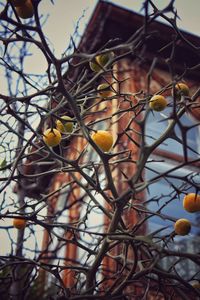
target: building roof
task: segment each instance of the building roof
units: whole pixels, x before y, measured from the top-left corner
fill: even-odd
[[[80,50],[86,53],[92,53],[100,49],[104,49],[107,47],[111,47],[120,41],[125,42],[145,24],[145,17],[137,13],[118,6],[110,2],[100,0],[96,6],[80,42],[79,47]],[[143,44],[145,45],[145,58],[152,60],[155,55],[161,59],[160,62],[169,58],[172,50],[172,40],[177,39],[176,43],[177,43],[174,59],[177,69],[181,71],[184,66],[191,67],[199,64],[200,52],[200,38],[190,33],[183,31],[175,31],[173,27],[157,21],[153,21],[150,25],[147,26],[147,33],[151,33],[145,39]],[[195,70],[189,75],[198,76],[198,74]]]

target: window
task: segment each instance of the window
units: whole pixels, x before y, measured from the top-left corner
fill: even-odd
[[[149,194],[147,198],[147,206],[151,211],[156,212],[160,211],[163,216],[163,218],[156,216],[151,217],[149,220],[149,229],[152,231],[157,229],[162,226],[169,226],[170,233],[173,229],[173,220],[180,218],[186,218],[192,222],[196,226],[192,226],[192,230],[191,233],[195,235],[199,233],[199,226],[196,224],[200,213],[193,214],[186,212],[183,208],[182,201],[185,193],[196,192],[195,185],[200,185],[200,176],[199,169],[194,167],[190,167],[186,168],[179,168],[179,169],[169,173],[161,179],[150,184],[149,189]],[[155,179],[159,174],[163,174],[167,171],[173,169],[177,164],[171,161],[159,162],[155,162],[162,158],[157,156],[152,156],[148,164],[148,168],[150,168],[146,170],[146,180],[151,181]],[[184,180],[185,176],[194,185],[193,187]],[[180,194],[177,193],[178,190]]]
[[[148,232],[153,232],[159,229],[166,227],[163,231],[159,233],[160,235],[172,233],[175,220],[179,218],[185,218],[191,221],[192,226],[191,233],[186,236],[177,236],[172,242],[168,243],[168,249],[180,252],[196,253],[200,252],[200,232],[199,227],[200,217],[200,213],[189,213],[184,210],[182,203],[185,193],[196,192],[196,189],[189,184],[184,180],[186,178],[195,185],[200,186],[200,175],[199,168],[191,167],[180,168],[172,172],[167,173],[167,175],[149,185],[146,205],[149,210],[154,212],[158,212],[161,217],[155,214],[150,217],[148,225]],[[167,256],[160,260],[159,264],[163,269],[173,271],[170,268],[176,269],[176,272],[186,280],[191,280],[192,276],[196,273],[195,278],[200,280],[199,270],[200,272],[199,266],[190,260],[185,258],[181,260],[177,263],[177,258],[172,256]],[[147,165],[149,169],[146,170],[146,180],[151,181],[152,182],[159,174],[163,174],[177,166],[179,164],[174,161],[164,160],[166,161],[158,162],[161,158],[160,156],[152,155]]]
[[[146,142],[151,145],[155,140],[159,138],[167,128],[169,120],[168,118],[172,115],[172,107],[168,106],[163,112],[159,113],[151,111],[148,116],[146,124],[147,124],[146,129]],[[189,128],[187,131],[187,156],[190,158],[197,159],[200,154],[200,127],[197,122],[189,113],[185,113],[180,119],[180,124]],[[181,155],[184,155],[182,143],[183,139],[180,126],[176,124],[175,128],[175,132],[177,137],[180,141],[171,138],[167,140],[159,146],[159,149],[167,151],[173,153]],[[171,97],[168,97],[168,101],[170,102]]]

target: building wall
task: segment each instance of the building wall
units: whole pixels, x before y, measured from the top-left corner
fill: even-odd
[[[124,155],[130,153],[131,161],[127,159],[123,162],[115,163],[115,157],[111,161],[111,170],[118,196],[128,188],[128,179],[132,177],[136,171],[137,167],[137,163],[140,151],[140,141],[141,129],[137,122],[143,117],[144,105],[140,105],[140,100],[143,104],[148,90],[148,79],[150,83],[150,93],[154,94],[166,87],[165,96],[171,95],[171,88],[166,88],[171,81],[170,75],[166,71],[156,68],[153,71],[150,77],[148,77],[148,69],[137,63],[128,59],[124,59],[114,66],[112,74],[108,73],[102,82],[106,80],[111,83],[115,91],[124,96],[118,96],[108,100],[101,100],[97,97],[91,104],[91,109],[86,108],[84,121],[90,129],[99,129],[108,130],[112,132],[115,138],[114,148],[112,152],[120,152],[124,151]],[[70,188],[66,196],[68,204],[72,204],[66,215],[66,223],[77,227],[83,206],[83,202],[88,197],[84,195],[83,189],[79,187],[79,182],[83,181],[82,176],[77,172],[71,172],[56,175],[52,181],[52,191],[61,185],[71,181]],[[71,265],[78,264],[79,250],[74,240],[74,235],[73,231],[68,231],[62,236],[67,240],[64,244],[65,265],[67,268],[63,273],[63,277],[66,287],[71,288],[76,284],[76,279],[75,272],[69,269]],[[76,135],[71,139],[69,144],[66,149],[65,156],[68,159],[76,160],[82,152],[82,156],[79,162],[80,165],[91,161],[95,161],[97,157],[94,150],[89,146],[83,137],[81,131],[76,131]],[[105,279],[102,287],[104,290],[111,287],[116,278],[112,275],[122,267],[116,263],[115,257],[120,254],[122,250],[121,246],[117,245],[107,253],[108,255],[103,259],[101,278]],[[132,206],[127,207],[123,213],[123,221],[129,230],[134,230],[134,226],[138,223],[141,217],[137,210],[137,205],[141,205],[145,201],[146,197],[145,191],[134,196],[130,203]],[[56,213],[59,200],[59,192],[49,199],[49,205],[52,215]],[[104,200],[103,205],[106,210],[112,213],[113,207],[108,201]],[[105,233],[111,220],[105,214],[103,220]],[[47,244],[51,242],[46,231],[44,237],[43,250],[47,248]],[[108,188],[105,192],[108,199],[113,199],[113,195]],[[134,254],[132,250],[128,248],[128,259],[134,259]],[[97,169],[98,174],[104,173],[103,166]],[[139,232],[144,233],[147,228],[143,225]],[[135,287],[128,287],[129,292],[135,291]],[[126,275],[125,270],[120,278],[123,279]],[[137,288],[138,296],[141,292],[141,288]],[[189,81],[191,87],[196,85]],[[155,299],[153,295],[148,299]],[[157,299],[164,299],[160,295]],[[76,202],[77,198],[81,201]]]

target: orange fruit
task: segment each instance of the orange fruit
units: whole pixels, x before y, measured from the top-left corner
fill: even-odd
[[[16,7],[18,6],[22,6],[27,0],[11,0],[12,4]]]
[[[107,152],[110,150],[113,144],[113,137],[111,133],[107,131],[100,130],[92,134],[91,138],[102,151]]]
[[[106,83],[103,83],[101,84],[97,87],[98,94],[102,97],[105,98],[107,97],[110,97],[114,94],[111,88],[110,84]]]
[[[18,229],[22,229],[26,227],[26,220],[25,219],[15,218],[13,220],[13,226]]]
[[[53,128],[53,129],[50,128],[46,130],[43,134],[43,141],[50,147],[54,147],[60,144],[61,140],[61,135],[60,131],[56,130],[58,129]]]
[[[167,101],[165,97],[161,95],[154,95],[150,100],[150,101],[149,105],[152,110],[156,111],[160,111],[164,110],[167,105]]]
[[[89,62],[90,67],[92,71],[97,72],[99,72],[108,62],[110,60],[114,57],[114,53],[112,52],[108,52],[110,53],[102,54],[103,55],[98,55],[95,57],[93,61]]]
[[[190,193],[186,195],[185,196],[183,200],[183,206],[185,210],[191,213],[197,212],[200,211],[200,195],[194,193]]]
[[[185,219],[181,218],[183,219],[179,219],[175,222],[174,227],[175,233],[178,235],[186,235],[190,232],[191,228],[191,224],[189,220]]]
[[[56,122],[56,129],[62,133],[71,133],[73,130],[73,122],[70,121],[72,121],[72,118],[68,116],[64,116],[60,118],[64,121],[58,120]],[[68,122],[69,120],[70,122]]]
[[[180,83],[182,82],[178,83],[175,85],[175,95],[178,100],[180,100],[182,95],[187,96],[189,96],[189,87],[184,83]]]
[[[19,17],[23,19],[31,18],[34,14],[34,10],[33,5],[31,0],[27,0],[22,4],[24,5],[16,6],[16,11]]]

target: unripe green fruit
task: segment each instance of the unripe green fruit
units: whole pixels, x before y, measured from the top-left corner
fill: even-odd
[[[103,69],[103,68],[108,62],[110,60],[114,57],[114,52],[110,52],[108,53],[96,56],[93,61],[89,62],[90,67],[92,71],[97,72],[98,72]]]
[[[100,96],[104,98],[109,97],[110,97],[114,94],[112,90],[111,89],[110,84],[106,83],[104,83],[100,84],[97,88],[97,90]]]
[[[73,130],[73,122],[70,121],[72,121],[72,118],[68,116],[64,116],[60,118],[64,121],[58,120],[56,122],[56,129],[60,131],[62,133],[71,133]],[[70,122],[68,122],[69,120]]]
[[[111,52],[97,56],[96,61],[97,59],[97,61],[101,66],[105,66],[108,62],[109,61],[114,57],[114,52]]]

